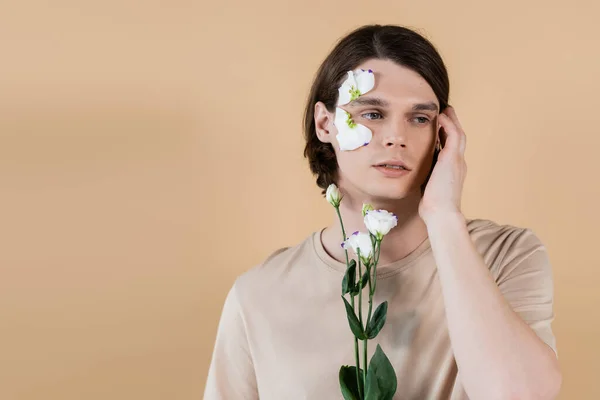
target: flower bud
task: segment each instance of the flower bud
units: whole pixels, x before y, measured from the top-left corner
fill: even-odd
[[[369,204],[365,203],[363,203],[362,212],[363,217],[366,216],[367,212],[370,211],[374,210],[373,206]]]
[[[339,207],[341,200],[341,195],[338,188],[335,184],[331,183],[327,189],[326,194],[326,198],[329,203],[336,208]]]

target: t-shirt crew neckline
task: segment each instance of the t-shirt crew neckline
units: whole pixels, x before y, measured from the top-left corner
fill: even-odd
[[[413,251],[403,258],[394,262],[385,265],[381,264],[377,266],[377,278],[383,278],[396,274],[414,265],[419,258],[430,251],[431,251],[431,245],[428,237],[423,241]],[[327,253],[323,245],[321,237],[322,233],[326,228],[322,228],[322,229],[313,233],[312,238],[312,246],[318,258],[329,267],[337,271],[342,272],[346,272],[346,264],[335,259]],[[355,258],[350,251],[349,256]]]

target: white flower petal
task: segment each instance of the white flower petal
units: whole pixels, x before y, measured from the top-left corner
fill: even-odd
[[[364,138],[360,136],[357,132],[346,132],[348,133],[338,134],[336,137],[340,146],[340,151],[350,151],[358,149],[368,144],[371,138]]]
[[[351,99],[351,95],[349,87],[343,86],[341,86],[338,90],[338,101],[337,105],[344,105],[349,103]]]
[[[341,195],[339,190],[337,186],[333,183],[332,182],[327,189],[326,194],[326,198],[329,203],[335,207],[339,206],[341,199]]]
[[[373,251],[373,247],[369,233],[361,232],[354,232],[344,243],[344,248],[351,247],[354,253],[358,255],[359,249],[361,254],[361,258],[368,259],[372,255]]]
[[[372,131],[364,125],[357,124],[352,128],[347,125],[348,114],[344,110],[338,107],[336,113],[334,123],[338,130],[338,134],[336,135],[341,151],[349,151],[357,149],[368,144],[372,139]]]
[[[355,77],[355,75],[353,71],[347,71],[347,77],[343,84],[343,85],[347,85],[348,87],[352,86],[356,86],[357,84]]]
[[[364,223],[368,230],[374,235],[380,239],[385,235],[389,233],[389,231],[397,225],[397,216],[385,210],[371,210],[366,213],[364,219]]]
[[[351,99],[351,91],[352,87],[357,87],[358,85],[355,79],[354,73],[352,71],[348,71],[346,80],[341,85],[338,90],[338,101],[337,105],[343,105],[349,103]]]
[[[373,89],[375,84],[374,75],[372,70],[359,70],[355,74],[355,79],[357,83],[358,90],[360,91],[361,95],[363,95]]]
[[[336,107],[336,110],[334,120],[334,124],[338,129],[339,132],[340,128],[346,126],[347,128],[347,124],[346,122],[348,117],[347,116],[347,112],[343,109],[339,107]]]

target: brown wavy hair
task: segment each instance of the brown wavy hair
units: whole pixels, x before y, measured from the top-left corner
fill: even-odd
[[[338,164],[333,147],[330,143],[323,143],[317,137],[314,118],[314,106],[319,101],[323,102],[330,112],[334,113],[338,95],[338,89],[349,70],[354,70],[361,64],[370,59],[390,60],[399,65],[415,71],[427,81],[433,90],[439,102],[441,112],[448,106],[449,90],[449,80],[446,68],[440,55],[431,42],[417,32],[405,27],[393,25],[365,25],[353,31],[338,41],[334,48],[321,64],[314,79],[306,104],[304,115],[304,132],[305,142],[304,157],[308,159],[311,172],[317,176],[316,182],[324,194],[331,183],[337,183]],[[421,188],[422,193],[437,160],[438,150],[436,149],[431,170],[427,179]]]

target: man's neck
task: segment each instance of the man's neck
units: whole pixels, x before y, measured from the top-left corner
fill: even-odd
[[[381,208],[394,213],[398,218],[398,224],[383,238],[379,261],[379,265],[389,264],[404,258],[418,247],[428,237],[427,226],[418,214],[419,199],[404,199],[395,206],[384,206],[373,204],[375,209]],[[334,209],[334,220],[322,233],[322,242],[327,253],[340,262],[345,262],[345,251],[340,245],[343,240],[343,236],[338,216]],[[353,204],[345,198],[340,207],[340,212],[344,224],[344,228],[347,238],[355,231],[367,232],[361,212],[362,204]]]

